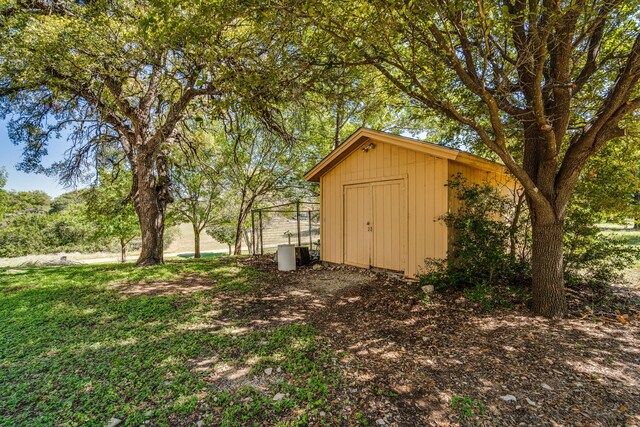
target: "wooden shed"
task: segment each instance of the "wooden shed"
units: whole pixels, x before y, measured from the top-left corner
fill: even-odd
[[[423,266],[426,258],[446,258],[449,241],[449,233],[445,225],[437,219],[455,207],[457,200],[446,185],[450,177],[459,173],[472,182],[486,181],[499,186],[512,182],[504,166],[471,154],[409,138],[363,128],[360,128],[305,175],[306,180],[320,182],[320,236],[321,260],[367,268],[379,268],[402,272],[408,277],[414,277]]]

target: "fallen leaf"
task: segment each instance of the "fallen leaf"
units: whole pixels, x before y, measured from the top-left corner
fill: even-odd
[[[626,315],[624,316],[617,316],[616,318],[618,322],[623,324],[627,324],[630,322],[627,319]]]

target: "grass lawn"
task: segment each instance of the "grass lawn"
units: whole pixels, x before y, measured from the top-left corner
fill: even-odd
[[[112,417],[123,420],[122,425],[140,426],[147,421],[151,425],[231,425],[259,424],[292,425],[304,423],[307,415],[329,409],[328,394],[339,378],[330,360],[336,356],[316,337],[317,331],[307,325],[295,323],[277,327],[247,328],[246,322],[225,304],[229,295],[247,294],[260,286],[261,274],[240,262],[214,258],[205,260],[173,261],[161,266],[139,269],[130,264],[89,265],[0,269],[0,426],[49,426],[106,425]],[[152,293],[144,292],[146,284],[175,283],[186,289],[204,280],[208,285],[194,292]],[[224,382],[211,372],[227,372]],[[264,378],[256,387],[247,379]],[[272,368],[274,372],[264,379],[266,368]],[[239,384],[247,378],[245,385],[230,387],[229,383]]]
[[[216,258],[227,257],[229,253],[225,252],[201,252],[201,259],[207,259]],[[193,259],[195,253],[191,252],[186,252],[188,253],[182,253],[178,254],[179,259],[180,258],[189,259]]]
[[[629,245],[636,246],[640,245],[640,230],[635,229],[628,225],[624,225],[609,223],[601,223],[603,224],[598,224],[599,228],[605,233],[621,238],[626,241]]]
[[[635,229],[629,225],[624,225],[608,223],[597,224],[604,233],[620,239],[625,243],[636,248],[640,248],[640,230]],[[629,267],[634,270],[633,281],[640,272],[640,260],[638,260],[635,265]]]
[[[613,233],[615,235],[621,237],[625,240],[627,244],[634,246],[640,246],[640,230],[622,230],[617,232]]]

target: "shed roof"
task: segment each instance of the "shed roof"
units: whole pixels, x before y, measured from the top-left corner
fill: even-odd
[[[438,157],[457,161],[461,163],[468,164],[478,168],[490,171],[505,171],[505,166],[499,163],[463,151],[434,144],[407,137],[392,134],[363,127],[361,127],[311,169],[304,176],[305,180],[310,181],[319,181],[321,176],[326,173],[342,160],[369,140],[374,140],[429,154]]]

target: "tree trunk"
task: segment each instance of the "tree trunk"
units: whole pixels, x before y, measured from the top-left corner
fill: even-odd
[[[242,247],[242,243],[244,228],[244,223],[248,215],[248,213],[252,206],[252,203],[248,203],[247,206],[244,206],[244,200],[238,216],[238,220],[236,230],[234,250],[234,255],[241,255]]]
[[[520,224],[520,218],[525,200],[524,194],[519,194],[516,188],[514,196],[515,200],[515,205],[511,222],[509,229],[510,251],[510,256],[513,262],[517,262],[517,256],[518,234],[518,228]]]
[[[533,291],[533,310],[535,314],[551,318],[559,318],[567,315],[567,306],[565,294],[563,272],[563,221],[548,223],[536,220],[534,215],[532,221],[532,269]]]
[[[121,257],[120,255],[121,261],[121,263],[125,263],[126,261],[126,242],[122,239],[120,239]]]
[[[229,243],[228,248],[228,253],[231,257],[232,253],[232,247]]]
[[[252,201],[248,202],[248,206],[245,206],[246,196],[246,186],[242,191],[241,197],[240,206],[237,218],[237,223],[235,237],[234,251],[234,255],[241,255],[242,237],[244,227],[243,225],[246,218],[248,212],[252,206]]]
[[[243,229],[245,245],[247,246],[249,254],[251,254],[252,242],[248,231],[246,228],[244,230]]]
[[[234,255],[241,255],[242,249],[242,238],[243,228],[242,223],[240,220],[237,225],[236,232],[234,250]]]
[[[152,153],[146,153],[141,150],[137,154],[138,159],[134,173],[134,198],[135,207],[140,223],[142,243],[141,252],[136,264],[140,266],[156,265],[163,263],[163,243],[165,211],[168,200],[168,182],[163,156],[156,156]],[[157,167],[157,178],[154,172]]]
[[[198,259],[201,258],[200,247],[200,233],[201,233],[195,225],[193,225],[194,237],[194,258]]]

